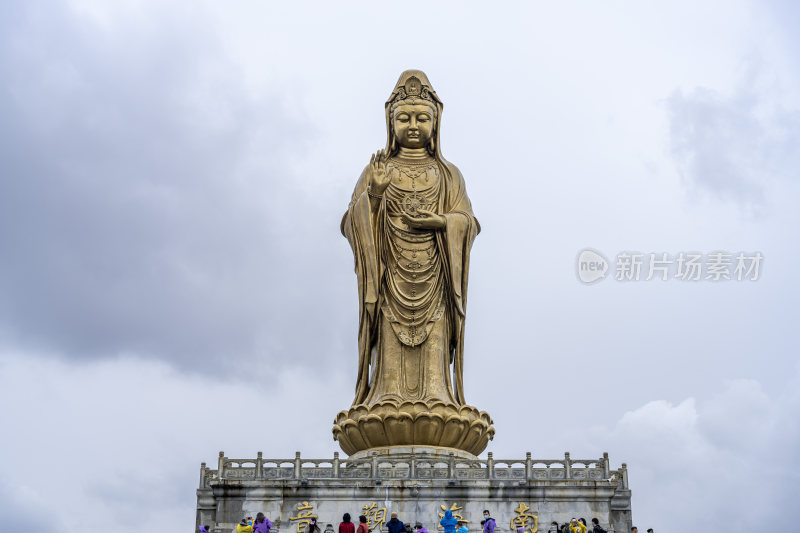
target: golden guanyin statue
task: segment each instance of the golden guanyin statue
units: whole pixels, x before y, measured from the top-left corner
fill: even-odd
[[[423,71],[411,70],[402,73],[386,104],[387,146],[373,155],[358,180],[351,201],[340,225],[353,250],[358,284],[359,316],[358,346],[359,356],[355,398],[351,409],[338,413],[332,433],[348,455],[372,448],[421,446],[451,448],[478,455],[495,433],[490,415],[466,404],[463,387],[464,328],[470,248],[481,227],[473,213],[460,170],[442,156],[440,139],[442,104]]]

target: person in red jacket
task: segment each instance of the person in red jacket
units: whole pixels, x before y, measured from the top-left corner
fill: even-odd
[[[357,533],[369,533],[369,529],[367,525],[367,517],[364,515],[360,515],[359,518],[359,524],[357,529]]]
[[[342,522],[339,524],[338,533],[355,533],[355,526],[351,521],[351,517],[349,513],[345,513],[343,516]]]

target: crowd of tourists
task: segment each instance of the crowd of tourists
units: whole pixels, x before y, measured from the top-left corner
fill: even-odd
[[[572,518],[570,522],[559,525],[559,523],[555,521],[551,522],[551,526],[547,533],[607,533],[607,530],[600,526],[598,518],[592,518],[592,527],[590,531],[585,518]],[[638,533],[638,528],[635,526],[631,528],[631,533]],[[653,528],[647,529],[647,533],[654,533]]]
[[[559,525],[559,523],[555,521],[551,522],[551,527],[548,531],[548,533],[587,533],[588,530],[591,533],[607,533],[607,530],[600,526],[598,518],[592,518],[592,528],[590,531],[585,518],[572,518],[570,522]]]
[[[598,518],[593,518],[591,531],[584,518],[573,518],[568,522],[563,524],[553,521],[547,533],[607,533],[606,529],[600,526]],[[254,519],[250,516],[244,517],[236,528],[236,533],[270,533],[273,523],[262,513],[258,513]],[[368,526],[368,518],[364,515],[359,516],[358,527],[352,522],[350,513],[345,513],[338,527],[338,533],[385,533],[380,531],[373,531]],[[392,512],[390,520],[385,523],[386,533],[430,533],[419,521],[413,527],[400,521],[396,512]],[[450,510],[446,510],[438,524],[444,528],[444,533],[469,533],[466,520],[458,520]],[[481,533],[495,533],[496,522],[488,510],[484,510],[481,525]],[[323,532],[317,523],[317,518],[311,518],[305,533],[334,533],[333,524],[328,524]],[[211,533],[209,525],[199,526],[200,533]],[[525,527],[518,527],[515,533],[525,533]],[[638,533],[638,527],[631,527],[631,533]],[[646,533],[654,533],[651,527]]]
[[[254,520],[252,516],[248,516],[243,518],[236,528],[236,533],[270,533],[273,524],[270,521],[263,513],[258,512]],[[199,527],[200,533],[211,533],[210,526],[206,525],[203,525]],[[318,528],[316,533],[319,533]]]

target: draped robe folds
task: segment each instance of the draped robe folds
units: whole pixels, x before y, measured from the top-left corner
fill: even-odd
[[[352,405],[377,403],[388,396],[383,391],[370,389],[400,378],[396,375],[373,375],[388,367],[381,358],[394,356],[389,353],[382,353],[379,338],[390,330],[380,325],[388,320],[382,310],[386,300],[389,242],[391,229],[387,227],[387,207],[385,198],[381,200],[377,209],[373,211],[367,191],[369,178],[366,168],[357,182],[349,207],[342,220],[341,230],[353,249],[358,286],[359,316],[358,339],[359,357],[355,399]],[[447,376],[441,385],[448,390],[434,391],[437,398],[451,398],[459,405],[466,405],[463,390],[463,340],[470,250],[472,243],[480,228],[467,195],[463,178],[455,166],[437,156],[436,161],[441,182],[437,205],[430,206],[430,210],[446,218],[446,228],[434,231],[433,243],[437,250],[444,281],[441,287],[444,311],[440,328],[446,328],[440,333],[430,333],[422,343],[444,343],[436,352],[442,353]],[[452,364],[452,385],[449,377]],[[431,349],[422,354],[430,355]]]

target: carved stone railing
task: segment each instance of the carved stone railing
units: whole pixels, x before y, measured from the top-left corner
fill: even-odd
[[[424,480],[501,480],[525,482],[532,481],[588,481],[605,482],[622,489],[628,489],[627,467],[623,462],[619,470],[611,470],[607,452],[600,459],[572,459],[568,451],[562,459],[533,459],[528,452],[524,460],[496,460],[490,451],[486,459],[464,459],[453,454],[432,456],[408,454],[387,456],[376,453],[364,458],[353,460],[339,458],[339,453],[335,451],[333,459],[305,459],[297,452],[294,459],[264,459],[261,452],[253,459],[226,458],[220,451],[217,470],[208,469],[205,462],[201,464],[200,489],[208,488],[212,484],[227,480],[307,480],[324,479],[403,480],[407,479]]]

